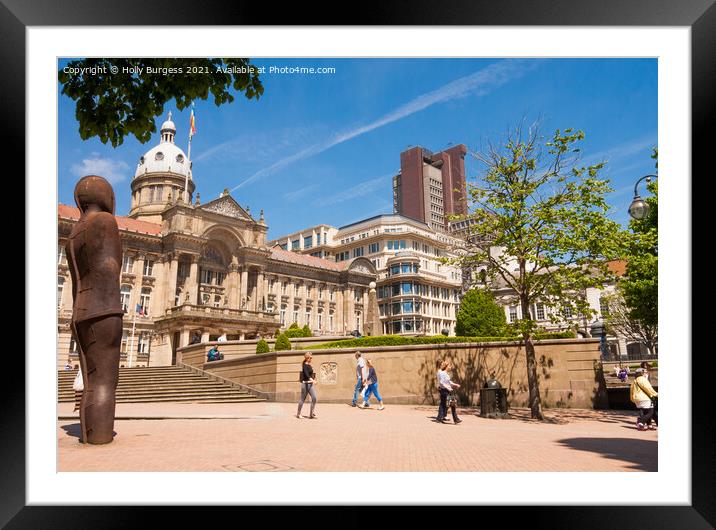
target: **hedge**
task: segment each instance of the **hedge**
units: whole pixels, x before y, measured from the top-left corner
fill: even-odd
[[[291,344],[288,337],[283,333],[278,336],[275,342],[274,351],[282,351],[291,350]]]
[[[315,346],[306,346],[301,349],[355,348],[360,347],[383,346],[415,345],[424,344],[461,343],[492,342],[512,342],[521,340],[521,337],[446,337],[441,335],[418,337],[410,337],[398,335],[384,335],[382,336],[373,336],[337,341]],[[535,335],[536,340],[567,338],[576,338],[575,332],[557,332],[555,333],[543,333]]]
[[[256,352],[257,354],[270,352],[270,349],[268,343],[263,339],[262,339],[258,341],[256,348]]]

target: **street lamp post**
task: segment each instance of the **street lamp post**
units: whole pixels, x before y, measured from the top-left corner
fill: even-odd
[[[653,174],[642,176],[636,183],[634,190],[634,198],[628,210],[630,216],[635,219],[644,219],[648,216],[650,208],[647,202],[645,201],[639,196],[637,187],[640,182],[646,179],[648,184],[651,180],[651,178],[658,178],[658,176]]]
[[[600,348],[602,360],[609,360],[609,352],[607,347],[606,332],[606,327],[603,320],[600,319],[591,324],[590,331],[592,336],[599,336],[600,340]]]

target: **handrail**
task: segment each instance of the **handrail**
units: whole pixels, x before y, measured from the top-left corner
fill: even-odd
[[[257,397],[269,400],[271,394],[275,394],[275,392],[266,392],[244,384],[224,378],[216,374],[208,372],[197,367],[185,364],[181,362],[177,361],[177,365],[204,376],[207,376],[224,383],[241,388],[254,395]]]

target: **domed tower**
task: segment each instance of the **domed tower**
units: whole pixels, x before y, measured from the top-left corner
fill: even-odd
[[[195,188],[191,173],[191,163],[181,148],[175,144],[176,128],[169,111],[168,119],[162,124],[160,132],[161,136],[160,143],[148,151],[140,159],[131,186],[132,197],[129,217],[157,223],[161,223],[161,212],[171,203],[184,200],[184,189],[188,176],[188,201],[191,202]]]

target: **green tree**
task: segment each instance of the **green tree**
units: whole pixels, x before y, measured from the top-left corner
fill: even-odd
[[[275,342],[274,351],[284,351],[292,349],[290,341],[286,334],[282,332],[278,337]]]
[[[306,325],[303,326],[302,331],[302,336],[305,337],[311,337],[312,335],[312,333],[310,328],[307,323]]]
[[[265,353],[271,352],[268,344],[266,340],[262,339],[258,341],[256,348],[256,354]]]
[[[490,337],[506,336],[507,326],[505,311],[495,301],[493,295],[485,289],[471,289],[462,298],[456,318],[456,336]]]
[[[523,318],[515,323],[525,345],[530,410],[532,418],[543,419],[534,343],[536,325],[533,304],[540,302],[550,309],[552,318],[565,320],[575,309],[585,315],[592,313],[584,297],[586,287],[601,287],[614,278],[605,263],[619,256],[619,225],[607,217],[608,207],[604,197],[611,190],[607,181],[598,178],[602,163],[585,167],[578,165],[578,142],[584,139],[584,133],[573,129],[557,130],[550,141],[543,144],[537,126],[524,133],[521,125],[508,133],[504,147],[488,146],[488,151],[474,155],[486,168],[477,183],[468,186],[472,222],[462,261],[469,265],[484,264],[490,284],[498,283],[514,292],[513,302],[520,305]]]
[[[156,131],[155,118],[163,114],[165,104],[173,98],[179,111],[186,108],[196,99],[207,100],[211,94],[217,106],[234,101],[233,90],[249,99],[261,97],[264,90],[256,68],[245,58],[135,58],[131,59],[90,58],[72,61],[57,72],[62,93],[76,102],[75,116],[79,124],[80,137],[84,140],[97,136],[103,143],[109,142],[115,147],[121,145],[127,135],[132,134],[142,143],[149,141],[152,133]],[[66,69],[94,69],[91,76],[65,72]]]
[[[655,329],[658,325],[658,183],[654,181],[647,183],[646,189],[652,194],[644,199],[650,207],[648,216],[643,220],[633,219],[630,222],[631,235],[628,239],[627,253],[624,257],[627,262],[625,275],[620,279],[618,286],[625,303],[629,310],[629,319],[639,321],[644,326]],[[658,159],[658,151],[655,147],[652,156],[654,160]],[[658,160],[656,165],[658,169]]]

